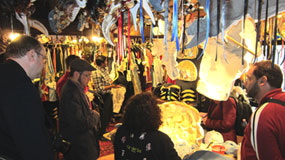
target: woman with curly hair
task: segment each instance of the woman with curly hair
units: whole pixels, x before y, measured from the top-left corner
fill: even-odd
[[[116,133],[114,142],[115,158],[117,160],[124,160],[128,159],[133,160],[181,160],[174,148],[174,145],[170,138],[164,133],[158,130],[159,126],[162,124],[161,117],[161,111],[157,104],[156,98],[152,94],[147,92],[144,92],[131,97],[128,101],[125,107],[125,110],[123,118],[123,125],[119,127]]]

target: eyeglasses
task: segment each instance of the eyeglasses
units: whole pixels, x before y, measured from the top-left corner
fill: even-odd
[[[246,75],[244,80],[244,84],[246,82],[252,81],[254,79],[257,81],[258,80],[262,77],[264,76],[257,77],[254,75]]]
[[[36,52],[38,56],[39,55],[42,57],[43,61],[46,61],[47,59],[46,55],[41,54]]]

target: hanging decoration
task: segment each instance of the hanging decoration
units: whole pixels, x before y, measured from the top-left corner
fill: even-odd
[[[265,16],[264,31],[264,37],[263,42],[264,40],[263,54],[265,57],[266,53],[266,45],[268,48],[267,41],[267,27],[268,13],[268,1],[270,0],[265,0],[267,1],[266,4],[266,11]]]
[[[220,20],[219,22],[220,18],[220,0],[217,0],[217,32],[219,32],[220,28]],[[216,54],[215,61],[217,61],[218,52],[217,47],[216,45]],[[218,43],[218,38],[219,40],[218,34],[217,36],[216,39],[217,37],[216,43]]]
[[[26,35],[30,35],[30,29],[28,21],[28,18],[26,14],[24,13],[17,13],[16,11],[15,16],[16,14],[16,19],[22,23],[24,27],[24,30]]]
[[[130,27],[131,29],[130,22],[130,9],[128,9],[128,66],[130,66],[131,62],[131,46],[130,31]]]
[[[168,30],[168,17],[169,9],[168,11],[169,4],[169,0],[165,0],[164,10],[165,8],[164,15],[164,26],[165,24],[164,29],[164,43],[166,50],[167,48],[167,36],[168,32],[167,34]]]
[[[81,0],[83,1],[77,0],[66,0],[68,1],[59,0],[57,4],[54,8],[54,9],[49,12],[48,16],[49,24],[51,28],[56,34],[61,33],[63,29],[64,29],[71,24],[70,23],[74,21],[77,16],[78,13],[81,8],[85,8],[86,6],[87,0]]]
[[[197,91],[211,99],[222,101],[227,100],[230,94],[231,88],[235,80],[241,76],[246,70],[249,65],[249,62],[254,58],[255,40],[256,35],[255,28],[255,23],[253,19],[249,17],[245,21],[246,28],[243,31],[243,20],[241,19],[236,23],[229,28],[225,30],[225,39],[227,42],[224,49],[222,42],[217,44],[215,38],[209,38],[208,44],[205,50],[205,54],[202,59],[200,66],[199,75],[199,80],[197,84]],[[243,45],[240,43],[243,37],[245,40],[245,44],[249,48],[243,48],[247,51],[245,57],[250,57],[246,59],[246,62],[243,66],[240,61],[242,57],[242,49]],[[218,62],[214,60],[216,55],[212,53],[218,46],[218,53],[225,52],[227,59],[227,63],[225,60],[223,54],[218,54]],[[260,46],[258,49],[258,53],[260,53]],[[244,35],[244,37],[241,36]]]
[[[259,42],[260,40],[260,32],[261,18],[262,3],[262,0],[258,0],[258,12],[257,25],[256,29],[257,27],[256,31],[257,30],[256,42]],[[257,57],[257,53],[258,43],[256,43],[255,50],[255,54],[254,63]]]
[[[143,0],[140,0],[140,31],[142,39],[142,42],[145,43],[144,32],[144,26],[143,15],[143,11],[142,8],[143,10],[142,3],[143,5]]]
[[[244,0],[244,6],[243,21],[243,36],[244,37],[245,23],[246,16],[248,9],[248,0]],[[244,63],[244,53],[245,55],[244,50],[244,46],[242,49],[242,66]],[[243,38],[242,37],[242,45],[245,46],[244,43],[245,39]]]
[[[118,61],[119,63],[117,64],[120,64],[121,61],[123,56],[123,41],[122,43],[123,39],[123,35],[122,30],[123,32],[122,21],[123,17],[122,19],[122,14],[120,11],[119,15],[118,26]]]
[[[48,30],[47,29],[40,21],[32,19],[30,19],[28,20],[29,26],[39,31],[45,35],[45,36],[49,36]]]
[[[222,42],[223,46],[223,52],[224,58],[226,63],[228,63],[227,58],[226,60],[225,47],[225,25],[226,19],[225,21],[226,13],[226,7],[225,9],[226,5],[226,1],[224,0],[223,0],[222,9],[222,40],[223,44]]]
[[[197,45],[196,43],[197,47],[199,43],[198,44],[199,40],[199,36],[200,24],[199,26],[200,22],[200,18],[197,18]],[[200,9],[199,6],[200,8],[200,4],[198,1],[196,5],[197,7],[197,16],[200,17]]]
[[[182,43],[182,51],[183,49],[183,39],[184,35],[185,31],[184,33],[185,24],[185,20],[183,19],[185,19],[184,10],[184,1],[182,0],[182,5],[181,9],[182,7],[181,12],[181,21],[182,25],[181,23],[181,29],[179,43]]]
[[[226,0],[225,6],[226,10],[225,30],[229,27],[231,26],[243,17],[244,10],[243,5],[241,5],[240,1],[231,1],[233,0],[228,1]],[[212,36],[216,36],[222,31],[217,32],[217,21],[221,21],[217,19],[217,6],[217,0],[211,0],[210,11],[210,25],[209,38],[214,37]],[[206,39],[207,27],[206,19],[200,19],[199,28],[200,28],[199,33],[199,43],[203,42]],[[258,13],[258,9],[254,6],[258,4],[253,0],[248,0],[248,10],[247,12],[250,16],[255,18]],[[197,23],[195,19],[194,22],[188,26],[187,31],[188,36],[191,36],[196,34],[197,32]],[[275,15],[276,7],[276,1],[270,1],[270,3],[268,9],[268,17],[271,17]],[[191,48],[197,45],[197,37],[195,35],[186,46],[186,48]],[[261,16],[261,20],[265,20],[266,4],[267,3],[263,3],[262,6]],[[279,14],[282,10],[284,13],[285,9],[285,1],[280,1],[278,5],[279,7]],[[200,5],[205,7],[207,4],[207,0],[199,0]]]
[[[104,18],[101,16],[104,9],[105,7],[106,9],[106,1],[100,0],[90,0],[88,1],[87,2],[85,10],[89,13],[88,14],[93,21],[95,21],[101,18]]]
[[[136,29],[136,19],[137,11],[140,5],[140,3],[136,3],[138,4],[134,5],[134,0],[132,0],[120,1],[119,3],[115,4],[115,0],[112,0],[112,3],[108,13],[104,18],[104,20],[102,23],[102,31],[104,36],[108,43],[110,43],[113,47],[114,45],[110,37],[110,30],[112,26],[116,23],[117,19],[118,16],[117,16],[115,11],[120,10],[121,10],[124,8],[131,9],[130,11],[131,13],[133,22],[135,26]],[[147,1],[143,0],[140,2],[142,3],[142,7],[147,13],[150,17],[153,23],[154,25],[155,23],[154,17],[149,5],[148,5]]]
[[[209,9],[210,4],[210,0],[207,0],[206,8],[207,18],[207,30],[206,37],[206,41],[204,45],[204,48],[202,52],[198,58],[198,60],[201,58],[206,48],[208,40],[210,29],[210,7]]]
[[[26,35],[30,35],[30,27],[32,27],[40,31],[46,35],[48,35],[48,32],[46,28],[39,21],[30,19],[30,16],[34,13],[36,9],[34,5],[34,2],[37,0],[4,0],[0,1],[0,8],[1,12],[8,12],[12,19],[14,15],[15,16],[17,20],[21,22],[22,23],[24,27],[24,31]]]
[[[120,9],[122,5],[121,4],[121,3],[116,4],[112,3],[110,9],[110,10],[107,16],[104,17],[104,21],[102,23],[102,31],[103,35],[107,41],[107,42],[113,46],[115,46],[112,41],[110,37],[110,31],[111,27],[115,24],[117,20],[116,17],[113,16],[113,13],[114,15],[116,11]]]
[[[176,44],[176,48],[178,53],[179,52],[180,46],[179,47],[178,31],[178,0],[173,0],[173,12],[172,27],[173,25],[172,32],[172,36],[171,40],[172,42],[175,38]]]
[[[273,45],[272,56],[273,54],[272,59],[272,67],[274,67],[274,63],[276,51],[276,47],[277,43],[276,45],[277,41],[277,21],[278,17],[277,19],[278,15],[278,11],[279,7],[278,9],[279,1],[280,0],[276,0],[276,12],[274,20],[275,19],[274,25],[275,23],[274,28],[274,36],[273,43],[274,47]]]
[[[198,76],[198,73],[197,68],[193,62],[189,60],[184,60],[180,62],[177,67],[179,71],[179,75],[178,78],[179,80],[188,81],[196,81]]]
[[[140,5],[138,2],[135,6],[130,9],[131,14],[132,18],[133,26],[134,24],[135,31],[137,31],[137,25],[136,21],[137,17],[137,12],[140,7]]]
[[[151,24],[150,39],[150,42],[153,43],[153,24]]]

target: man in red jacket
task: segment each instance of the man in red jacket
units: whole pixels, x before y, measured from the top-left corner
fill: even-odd
[[[246,75],[246,79],[245,86],[249,97],[250,96],[256,98],[259,104],[258,108],[252,116],[250,122],[247,126],[244,133],[241,150],[241,160],[253,160],[257,159],[262,160],[285,160],[285,117],[285,106],[281,104],[270,102],[274,99],[284,103],[285,101],[285,94],[282,90],[281,87],[283,79],[283,75],[278,65],[272,66],[271,61],[261,61],[253,64],[249,70]]]

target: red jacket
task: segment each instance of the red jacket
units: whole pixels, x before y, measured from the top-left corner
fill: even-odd
[[[216,101],[212,100],[209,107],[208,112],[208,117],[205,123],[205,125],[208,129],[215,130],[219,132],[223,135],[224,141],[230,140],[236,142],[237,142],[236,136],[236,132],[234,128],[236,117],[236,104],[234,99],[232,98],[230,98],[226,101]],[[221,104],[219,103],[223,103],[221,109]]]
[[[59,79],[56,85],[56,89],[58,97],[60,98],[60,93],[63,86],[66,82],[70,76],[70,72],[66,71],[64,75]]]
[[[257,125],[256,138],[259,160],[285,160],[285,106],[280,105],[275,103],[265,103],[266,107],[261,110],[259,118],[256,118],[255,121]],[[251,119],[250,122],[247,126],[245,130],[241,148],[241,160],[257,160],[257,156],[255,151],[252,146],[251,141]],[[285,94],[280,88],[271,91],[264,96],[261,101],[262,105],[268,98],[277,99],[282,100],[280,101],[285,101]]]

